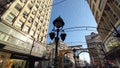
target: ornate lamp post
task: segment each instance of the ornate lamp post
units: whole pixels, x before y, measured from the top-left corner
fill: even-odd
[[[74,54],[73,58],[74,56],[75,64],[75,68],[76,68],[76,56],[75,58],[76,49],[75,48],[72,50]]]
[[[64,24],[64,23],[61,17],[60,16],[53,21],[54,29],[53,28],[51,33],[49,33],[49,35],[51,40],[53,40],[55,37],[55,45],[56,43],[55,52],[55,56],[54,67],[57,68],[58,68],[58,60],[57,62],[58,58],[57,55],[58,57],[58,48],[59,36],[59,32],[61,32],[60,36],[62,41],[64,41],[66,36],[66,34],[62,28],[63,28]],[[56,33],[56,37],[55,35]]]

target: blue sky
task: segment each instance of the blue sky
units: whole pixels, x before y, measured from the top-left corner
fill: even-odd
[[[53,6],[52,9],[51,17],[50,20],[49,29],[48,33],[49,32],[52,30],[53,26],[53,20],[54,20],[59,16],[61,16],[65,23],[65,26],[63,28],[77,27],[82,26],[91,26],[96,27],[96,23],[90,9],[88,4],[86,0],[65,0],[65,1],[59,4]],[[94,28],[95,29],[88,28],[88,30],[82,30],[86,28],[78,28],[80,29],[76,29],[66,30],[67,36],[64,42],[70,45],[82,45],[84,49],[85,48],[87,47],[87,46],[85,42],[86,42],[85,37],[85,35],[90,35],[91,32],[94,32],[89,30],[97,30]],[[64,0],[54,0],[53,4],[57,3],[59,2]],[[47,43],[51,42],[50,38],[48,36]],[[76,31],[77,30],[79,31]],[[85,56],[84,57],[85,59]]]

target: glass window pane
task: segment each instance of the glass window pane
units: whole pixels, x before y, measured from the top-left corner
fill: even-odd
[[[25,10],[23,13],[23,17],[26,18],[28,17],[28,14]]]
[[[20,27],[24,24],[23,23],[22,21],[18,21],[16,25],[19,27]]]
[[[36,28],[38,24],[35,20],[34,25]]]
[[[9,20],[7,21],[12,22],[14,19],[15,17],[16,16],[11,13],[7,15],[6,20]],[[11,22],[11,24],[12,24],[12,23]]]
[[[28,26],[25,26],[23,30],[23,31],[28,32],[29,28]]]
[[[22,7],[18,2],[15,7],[18,11],[21,11]]]
[[[28,21],[31,23],[33,23],[33,18],[31,16]]]
[[[1,33],[0,34],[0,40],[3,40],[5,36],[5,34]]]
[[[32,29],[30,32],[30,35],[33,35],[34,33],[34,31]]]

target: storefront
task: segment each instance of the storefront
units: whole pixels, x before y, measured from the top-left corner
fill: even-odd
[[[8,62],[9,64],[9,59],[11,55],[10,53],[2,52],[0,52],[0,68],[7,68]]]
[[[117,47],[106,53],[105,59],[109,61],[109,62],[113,62],[115,64],[120,67],[119,64],[120,66],[120,46]]]
[[[0,68],[12,68],[10,67],[15,68],[20,68],[18,67],[23,68],[34,68],[34,65],[37,61],[37,65],[35,66],[39,65],[39,67],[42,67],[42,64],[44,67],[45,65],[43,65],[44,60],[45,60],[44,53],[44,48],[40,47],[41,48],[43,48],[38,51],[36,51],[40,53],[36,53],[34,48],[32,52],[33,53],[25,52],[25,51],[21,53],[21,51],[18,51],[19,49],[11,47],[10,45],[7,45],[0,43],[1,48],[0,49]]]
[[[42,57],[38,57],[26,54],[19,53],[15,52],[7,51],[7,52],[3,50],[1,51],[0,52],[0,68],[12,68],[10,67],[15,68],[20,68],[18,67],[23,68],[30,68],[30,67],[34,68],[34,65],[36,61],[39,66],[42,66],[42,61],[45,59]]]

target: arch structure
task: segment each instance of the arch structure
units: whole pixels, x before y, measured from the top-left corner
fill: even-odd
[[[75,55],[77,56],[83,52],[85,52],[89,53],[89,52],[88,48],[82,48],[82,46],[81,45],[77,45],[75,46],[71,46],[70,45],[71,49],[75,49],[76,51]]]
[[[65,59],[63,58],[67,57],[71,63],[75,63],[74,62],[73,54],[71,49],[68,49],[64,50],[60,50],[59,53],[60,61],[59,59],[60,63],[60,67],[63,68],[64,68],[65,64],[64,60],[65,62]],[[70,65],[69,63],[68,65]]]
[[[70,63],[66,65],[68,66],[67,67],[71,68],[75,68],[77,65],[77,67],[81,66],[79,64],[77,56],[82,53],[85,52],[89,53],[88,49],[86,48],[82,48],[81,45],[76,45],[78,46],[69,46],[69,48],[65,49],[63,49],[59,50],[59,60],[60,58],[59,63],[60,61],[59,65],[61,68],[65,68],[65,58],[67,57],[69,59]],[[76,48],[74,49],[76,49],[76,58],[72,57],[74,56],[72,49]],[[76,59],[76,60],[75,61],[75,59]],[[78,65],[79,65],[79,66],[78,66]]]
[[[89,52],[88,48],[82,48],[82,46],[81,45],[77,45],[75,46],[70,46],[72,50],[75,49],[74,57],[75,56],[74,58],[75,66],[79,68],[80,67],[81,67],[79,58],[79,54],[83,53],[84,52],[90,53]]]

